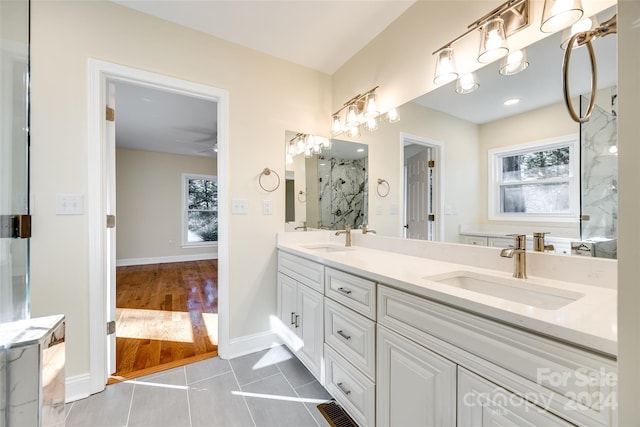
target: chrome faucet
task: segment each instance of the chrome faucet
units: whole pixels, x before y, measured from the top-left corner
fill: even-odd
[[[350,248],[351,244],[351,227],[349,224],[345,224],[345,230],[338,231],[334,234],[337,236],[343,234],[347,235],[346,236],[345,246]]]
[[[521,235],[513,234],[514,242],[513,248],[502,249],[500,256],[514,259],[514,268],[513,277],[524,279],[527,279],[526,270],[526,235]]]
[[[366,234],[371,233],[376,234],[376,231],[374,230],[368,229],[368,228],[367,224],[363,224],[362,229],[362,234]]]
[[[295,227],[295,230],[301,229],[306,232],[307,230],[308,232],[307,223],[306,221],[303,221],[301,226],[299,226]]]
[[[534,251],[543,252],[548,251],[552,251],[555,249],[553,245],[546,245],[545,242],[545,235],[550,233],[546,232],[535,232],[533,233],[534,243]]]

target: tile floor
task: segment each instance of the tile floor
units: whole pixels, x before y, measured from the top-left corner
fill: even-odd
[[[330,400],[330,396],[322,386],[286,347],[281,346],[229,360],[223,360],[218,357],[140,378],[108,386],[105,391],[66,405],[66,426],[96,426],[133,427],[137,426],[172,427],[221,426],[225,427],[242,426],[274,427],[278,426],[315,427],[329,426],[315,406],[320,403]]]

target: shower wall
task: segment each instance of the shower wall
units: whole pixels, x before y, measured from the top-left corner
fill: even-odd
[[[365,223],[367,203],[367,159],[347,160],[343,159],[319,157],[318,162],[320,219],[322,226],[328,227],[332,229],[343,229],[345,224],[349,224],[353,228],[361,227]]]
[[[601,239],[617,239],[617,215],[618,197],[617,188],[618,172],[617,151],[617,87],[612,87],[598,93],[597,102],[590,119],[581,125],[581,181],[582,213],[581,230],[582,240]],[[581,103],[584,109],[588,102],[588,98],[582,96]]]

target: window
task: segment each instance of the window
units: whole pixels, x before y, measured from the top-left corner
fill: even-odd
[[[217,181],[215,176],[204,175],[182,174],[183,188],[183,246],[208,246],[213,245],[218,241],[217,192]]]
[[[514,147],[489,150],[489,220],[499,220],[565,222],[577,220],[579,209],[579,160],[577,135]]]

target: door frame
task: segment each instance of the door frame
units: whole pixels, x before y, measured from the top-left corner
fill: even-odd
[[[107,284],[106,234],[105,217],[106,213],[105,194],[106,184],[104,126],[104,110],[106,103],[106,81],[120,81],[153,87],[162,90],[205,99],[217,102],[218,136],[217,170],[218,182],[218,220],[219,224],[218,247],[218,340],[218,353],[224,353],[229,345],[229,302],[228,209],[228,135],[229,95],[227,90],[175,78],[134,68],[89,58],[88,63],[87,113],[88,125],[87,151],[88,179],[87,207],[89,242],[88,246],[89,254],[88,279],[89,287],[89,325],[90,393],[102,391],[105,387],[107,379],[107,341],[106,336]]]
[[[444,241],[444,210],[442,201],[444,188],[444,175],[442,171],[444,163],[444,146],[443,142],[403,132],[400,132],[400,151],[399,182],[402,183],[402,197],[400,205],[400,221],[403,222],[406,216],[405,208],[406,204],[406,189],[404,155],[405,145],[412,144],[422,145],[433,149],[433,156],[436,166],[434,171],[434,175],[436,183],[434,187],[435,193],[433,196],[434,200],[434,213],[436,216],[436,224],[434,228],[434,232],[433,241]],[[401,235],[405,236],[403,230]]]

